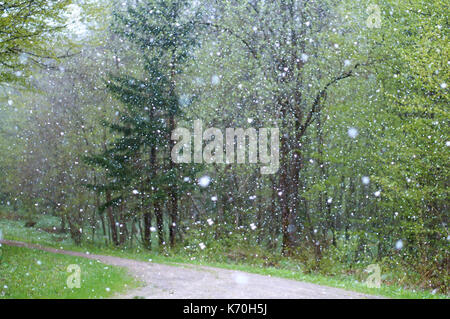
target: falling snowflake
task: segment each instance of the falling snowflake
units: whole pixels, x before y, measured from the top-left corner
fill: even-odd
[[[232,277],[233,277],[234,282],[240,285],[244,285],[248,283],[249,279],[245,274],[239,273],[234,273]]]
[[[211,181],[211,178],[210,177],[205,175],[206,176],[203,176],[199,179],[198,183],[201,187],[205,188],[208,187]]]
[[[220,83],[220,79],[219,76],[215,75],[213,75],[211,79],[212,86],[213,85],[218,85]]]
[[[352,139],[357,137],[359,133],[357,129],[353,127],[352,127],[348,129],[348,133],[347,131],[349,137],[352,138]]]
[[[361,179],[361,180],[364,185],[368,185],[370,182],[370,178],[367,176],[363,176]]]

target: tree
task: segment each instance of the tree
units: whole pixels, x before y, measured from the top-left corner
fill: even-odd
[[[449,167],[448,163],[449,151],[449,109],[448,84],[449,80],[448,63],[449,50],[448,37],[448,2],[434,0],[425,2],[415,1],[404,3],[387,1],[385,10],[391,12],[385,20],[385,30],[382,34],[385,46],[390,48],[385,55],[385,61],[379,68],[378,76],[383,86],[383,92],[386,110],[390,114],[392,126],[397,129],[380,140],[387,149],[386,154],[378,158],[382,168],[379,183],[387,193],[384,203],[385,209],[398,217],[393,222],[396,226],[391,230],[383,225],[380,230],[391,243],[403,239],[405,247],[401,256],[405,263],[412,265],[423,275],[422,281],[433,287],[439,285],[448,286],[448,279],[442,278],[442,272],[447,271],[449,262],[447,249],[448,243],[448,185]]]
[[[15,82],[24,83],[23,72],[29,72],[28,61],[38,65],[43,65],[45,60],[58,58],[58,54],[51,48],[56,34],[63,28],[66,18],[64,14],[72,0],[59,0],[55,1],[45,0],[10,0],[0,2],[0,83],[11,82]]]
[[[334,7],[330,1],[313,2],[297,1],[225,1],[214,5],[215,13],[205,24],[216,30],[221,46],[226,46],[229,51],[239,52],[245,59],[252,60],[255,68],[246,74],[242,73],[241,78],[250,79],[255,88],[244,88],[241,98],[252,101],[258,100],[255,107],[259,123],[278,126],[280,130],[280,164],[279,177],[276,184],[279,208],[281,212],[282,249],[284,254],[288,254],[295,245],[297,234],[296,218],[300,216],[302,196],[301,178],[303,155],[306,143],[303,142],[318,115],[327,105],[327,97],[347,79],[364,71],[365,66],[369,63],[366,53],[370,51],[370,40],[365,41],[360,35],[364,30],[363,19],[344,18],[347,2],[343,1],[340,6]],[[222,59],[236,59],[224,54]],[[356,36],[360,41],[349,41]],[[314,239],[309,238],[315,247]]]
[[[188,1],[157,1],[141,2],[128,6],[125,12],[115,11],[112,29],[121,38],[136,46],[139,53],[139,63],[143,70],[137,74],[127,74],[113,75],[109,78],[107,86],[112,94],[126,106],[126,110],[120,114],[119,121],[110,125],[111,129],[122,134],[121,138],[113,143],[105,153],[94,160],[107,168],[113,180],[106,188],[117,191],[122,190],[121,195],[111,199],[107,205],[119,201],[123,201],[128,195],[123,190],[133,187],[135,195],[139,194],[143,201],[151,204],[157,221],[160,247],[164,244],[163,201],[169,200],[169,234],[171,246],[175,245],[180,177],[179,168],[170,159],[170,151],[173,145],[170,134],[176,127],[176,118],[180,113],[180,100],[177,90],[177,77],[181,74],[183,65],[189,56],[190,48],[196,45],[195,32],[198,13],[188,11]],[[144,208],[144,240],[150,248],[151,210]]]

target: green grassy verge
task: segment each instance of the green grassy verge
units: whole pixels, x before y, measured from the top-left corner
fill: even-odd
[[[121,257],[145,261],[151,261],[159,263],[175,265],[184,264],[190,264],[223,268],[227,269],[238,270],[269,276],[278,277],[302,281],[364,293],[392,298],[435,299],[449,298],[448,296],[440,294],[434,294],[428,291],[412,290],[407,290],[397,286],[389,285],[384,285],[380,288],[368,288],[365,283],[358,281],[353,277],[344,275],[332,276],[325,276],[318,274],[307,274],[303,273],[293,265],[286,261],[284,267],[268,267],[251,265],[240,263],[229,262],[225,263],[212,260],[205,259],[200,256],[191,256],[162,254],[151,252],[137,248],[116,248],[98,244],[85,244],[82,246],[75,246],[67,235],[55,234],[33,228],[23,228],[23,221],[0,220],[0,227],[3,231],[5,239],[15,240],[29,242],[57,248]]]
[[[137,286],[138,284],[123,268],[106,265],[94,260],[84,258],[52,253],[20,247],[4,246],[0,248],[1,252],[0,261],[0,298],[26,299],[30,298],[67,299],[79,299],[104,298]],[[68,265],[78,265],[80,270],[80,288],[68,288],[67,279],[76,272],[68,272]]]

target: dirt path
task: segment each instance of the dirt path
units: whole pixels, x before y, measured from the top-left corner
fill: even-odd
[[[355,292],[292,280],[217,268],[189,265],[174,266],[109,256],[96,255],[44,247],[38,245],[14,241],[2,240],[0,244],[38,249],[50,252],[82,257],[97,260],[103,263],[127,268],[133,275],[144,282],[146,286],[130,291],[123,295],[114,296],[117,298],[132,298],[136,297],[153,298],[178,298],[182,299],[195,298],[203,299],[210,298],[214,299],[259,298],[287,298],[291,299],[326,298],[348,299],[357,298],[377,298],[377,297]]]

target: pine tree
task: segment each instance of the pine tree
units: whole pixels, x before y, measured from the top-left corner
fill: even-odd
[[[112,74],[107,82],[107,87],[114,97],[123,103],[125,109],[120,113],[117,123],[107,123],[114,132],[119,133],[121,137],[117,140],[100,156],[91,157],[90,161],[107,169],[112,182],[101,187],[102,191],[114,192],[115,196],[107,199],[106,207],[124,200],[128,197],[139,195],[142,203],[144,227],[143,232],[143,240],[148,247],[152,246],[150,232],[152,217],[151,210],[147,207],[151,206],[156,217],[160,247],[164,243],[163,212],[164,203],[168,201],[170,245],[175,245],[178,203],[180,188],[180,167],[175,165],[170,158],[170,151],[173,145],[170,135],[176,126],[176,119],[181,113],[180,100],[177,90],[176,80],[188,58],[190,50],[196,45],[196,28],[199,15],[188,10],[188,1],[148,1],[128,6],[124,12],[115,11],[112,28],[115,34],[138,48],[139,56],[137,68],[143,71],[132,74]]]

